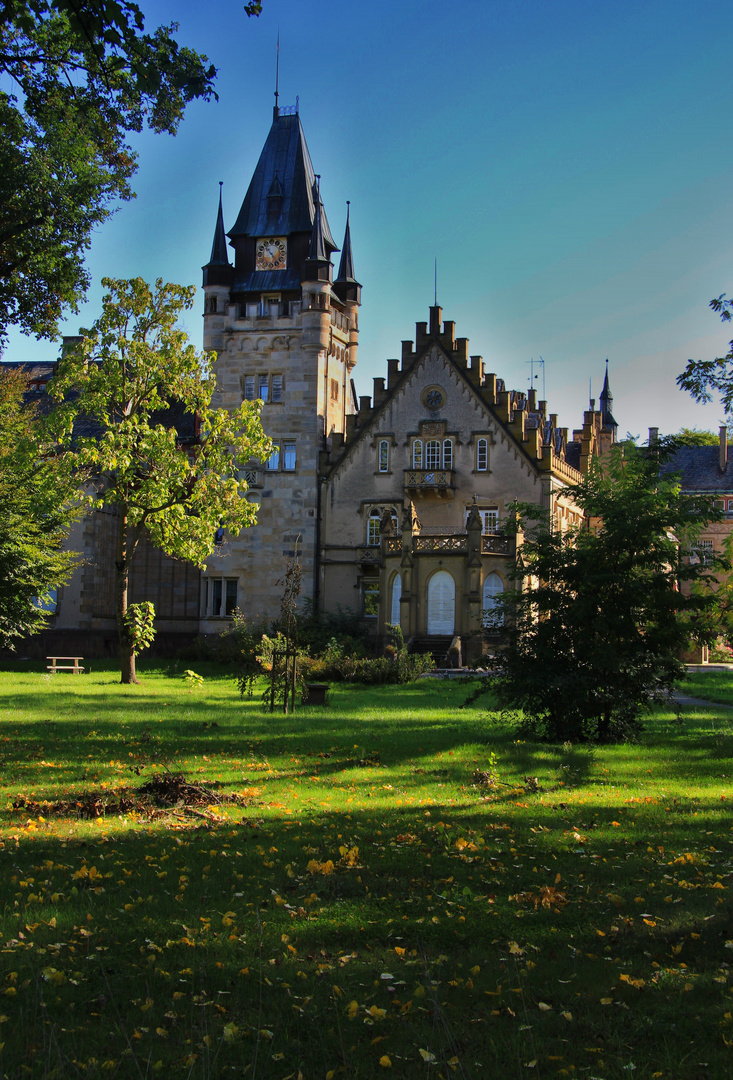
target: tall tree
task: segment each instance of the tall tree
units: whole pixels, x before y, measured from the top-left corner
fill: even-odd
[[[508,645],[498,658],[500,674],[496,684],[502,704],[521,709],[535,732],[551,739],[600,740],[629,737],[637,728],[641,712],[671,689],[684,670],[678,657],[693,636],[714,636],[713,622],[707,617],[715,603],[713,591],[700,586],[711,582],[713,566],[682,558],[702,526],[716,516],[707,499],[682,492],[677,476],[659,471],[666,447],[639,448],[629,445],[618,450],[602,470],[597,464],[572,491],[587,518],[583,525],[564,532],[553,530],[545,518],[532,521],[529,506],[519,510],[524,532],[514,590],[507,593],[499,610],[507,625]],[[679,589],[682,582],[699,587]]]
[[[176,23],[147,34],[141,9],[129,0],[5,0],[0,13],[0,68],[16,91],[0,90],[0,345],[10,324],[41,337],[54,337],[63,309],[77,310],[90,281],[83,262],[93,228],[108,217],[118,201],[132,198],[130,182],[137,165],[127,135],[148,126],[156,132],[175,133],[189,101],[211,98],[216,70],[204,56],[176,42]],[[258,14],[260,4],[246,4],[247,14]]]
[[[730,341],[727,355],[710,360],[689,360],[685,370],[677,379],[678,386],[690,393],[694,400],[700,403],[710,403],[714,394],[718,395],[728,417],[733,416],[733,341]],[[730,322],[733,318],[733,300],[725,299],[725,293],[710,301],[709,307],[719,315],[722,322]]]
[[[197,352],[176,322],[181,311],[192,306],[195,288],[157,282],[153,289],[140,278],[127,281],[104,279],[103,313],[90,330],[83,330],[78,346],[63,357],[50,389],[58,404],[53,414],[54,427],[68,455],[79,467],[93,474],[102,500],[117,507],[118,525],[115,560],[116,606],[122,682],[135,682],[135,620],[128,611],[128,585],[133,556],[144,534],[168,555],[189,560],[202,568],[215,546],[215,535],[220,527],[235,533],[255,522],[256,508],[243,498],[247,483],[239,479],[241,467],[252,459],[267,460],[273,447],[261,429],[258,402],[244,402],[234,413],[210,407],[215,384],[209,365],[212,357]],[[196,437],[183,444],[176,426],[176,417],[195,423]],[[81,418],[95,426],[92,434],[82,434]]]
[[[62,550],[73,516],[79,512],[78,485],[68,462],[56,455],[53,441],[46,438],[34,405],[23,404],[27,380],[20,371],[8,370],[0,372],[0,551],[0,646],[14,648],[17,640],[37,632],[48,624],[48,604],[55,590],[69,579],[77,560],[76,553]]]

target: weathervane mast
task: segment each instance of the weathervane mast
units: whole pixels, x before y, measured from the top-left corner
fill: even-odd
[[[279,27],[278,29],[277,37],[276,60],[276,73],[275,102],[275,115],[279,113],[278,101],[279,103],[279,53],[280,49],[279,36]]]

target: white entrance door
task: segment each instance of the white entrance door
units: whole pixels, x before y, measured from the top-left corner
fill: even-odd
[[[430,579],[428,585],[428,612],[427,627],[428,635],[446,635],[454,633],[455,619],[455,584],[451,575],[445,571],[438,571]]]

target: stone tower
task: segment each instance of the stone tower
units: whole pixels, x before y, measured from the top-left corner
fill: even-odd
[[[347,416],[357,410],[351,377],[357,358],[360,287],[354,275],[348,214],[338,274],[334,282],[331,255],[336,251],[297,109],[275,106],[270,130],[234,226],[225,234],[221,194],[210,260],[203,268],[205,349],[216,351],[217,404],[235,408],[242,400],[262,399],[262,426],[278,447],[269,462],[251,462],[246,470],[249,500],[259,505],[258,524],[237,536],[224,536],[202,580],[202,632],[215,632],[237,606],[252,620],[263,621],[278,617],[285,564],[298,548],[302,567],[302,596],[319,604],[319,526],[320,514],[319,453],[329,448],[332,435],[344,435]],[[227,234],[234,254],[234,266],[229,261]]]

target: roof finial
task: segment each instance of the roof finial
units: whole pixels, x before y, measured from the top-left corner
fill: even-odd
[[[437,257],[435,257],[434,264],[434,306],[437,307]]]

